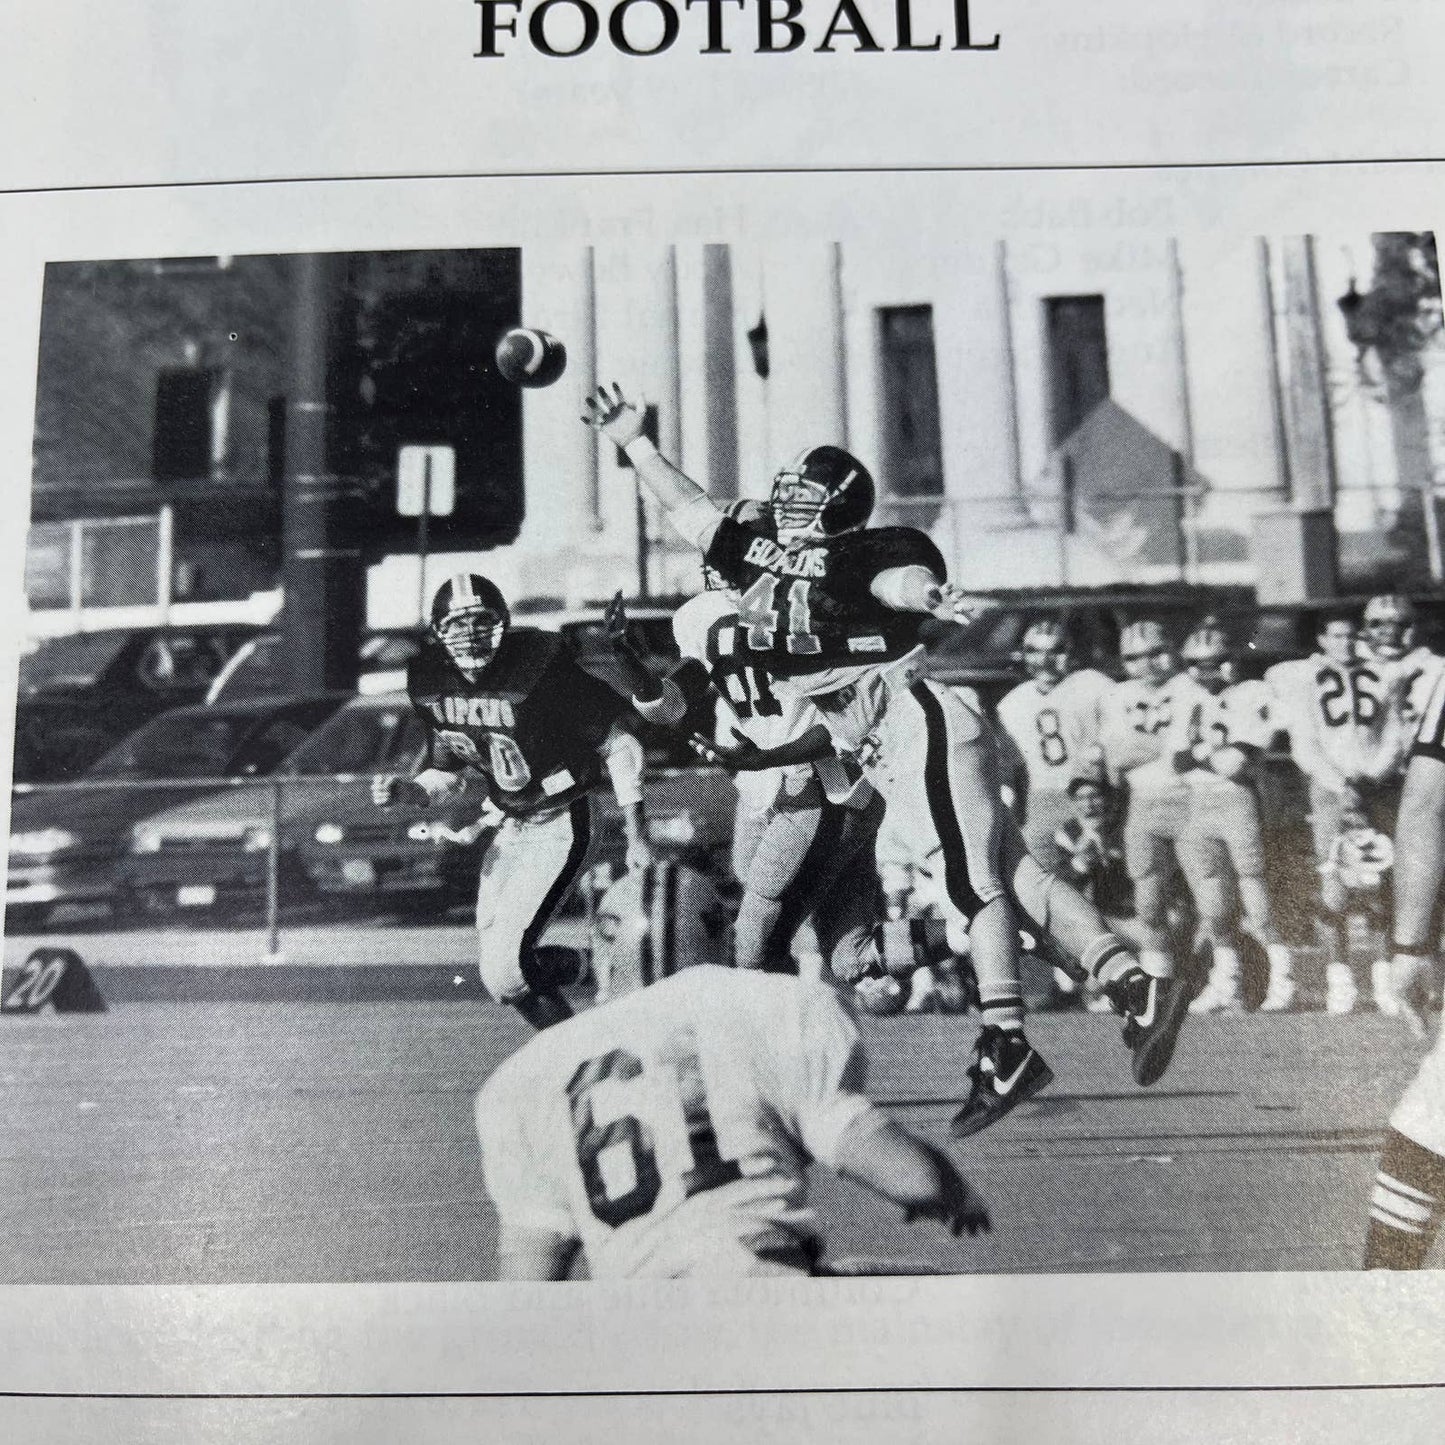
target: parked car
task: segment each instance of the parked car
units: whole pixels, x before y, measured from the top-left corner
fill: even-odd
[[[271,773],[275,782],[189,801],[147,816],[133,828],[128,859],[120,870],[127,886],[152,915],[168,915],[180,910],[197,915],[259,905],[265,895],[273,833],[278,838],[281,891],[287,902],[309,894],[306,875],[297,865],[298,822],[337,797],[368,796],[372,773],[411,768],[423,743],[422,727],[403,698],[356,698],[338,694],[325,722],[307,737]],[[265,703],[229,704],[209,704],[216,711]]]
[[[209,687],[238,648],[260,633],[257,627],[239,624],[184,627],[154,627],[90,632],[44,640],[20,659],[14,764],[16,782],[62,781],[76,778],[105,751],[149,719],[168,709],[203,701]]]
[[[210,702],[281,695],[287,688],[281,668],[285,639],[275,631],[258,635],[239,648],[212,683],[205,699]],[[407,664],[420,647],[423,634],[419,628],[373,629],[363,635],[358,651],[357,693],[372,694],[394,691],[405,686]]]
[[[135,823],[158,809],[192,797],[216,779],[257,777],[268,773],[341,704],[338,695],[174,709],[150,721],[95,762],[74,785],[18,789],[11,810],[6,907],[7,928],[29,929],[41,926],[56,905],[107,902],[115,912],[125,912],[130,900],[120,868],[128,856]]]

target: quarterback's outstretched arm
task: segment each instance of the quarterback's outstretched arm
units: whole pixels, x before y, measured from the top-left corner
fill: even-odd
[[[600,386],[585,402],[586,412],[581,419],[615,444],[628,458],[638,475],[660,503],[671,523],[690,544],[705,552],[723,515],[701,487],[662,455],[644,432],[643,415],[616,383]]]

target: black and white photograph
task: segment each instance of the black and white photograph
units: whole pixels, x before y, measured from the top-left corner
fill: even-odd
[[[52,259],[42,279],[7,871],[0,1031],[3,1284],[171,1286],[1412,1270],[1432,1266],[1445,1191],[1445,1058],[1436,1046],[1445,807],[1445,343],[1435,233],[1370,228],[1271,234],[1029,226],[991,240],[855,226],[845,238],[637,240],[603,233],[518,246]]]

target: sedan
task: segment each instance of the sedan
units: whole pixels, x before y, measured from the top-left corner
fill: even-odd
[[[112,748],[73,783],[17,788],[11,814],[6,903],[7,925],[13,930],[39,927],[57,905],[107,902],[116,913],[125,911],[130,899],[120,874],[137,821],[163,807],[214,789],[222,779],[249,779],[267,774],[342,703],[342,696],[335,694],[208,707],[190,707],[164,713]]]
[[[198,916],[217,909],[257,906],[266,894],[273,843],[278,852],[278,883],[288,902],[311,894],[306,873],[297,866],[297,849],[314,813],[334,807],[338,800],[369,797],[370,776],[377,771],[407,771],[418,757],[423,741],[421,727],[403,697],[351,698],[286,758],[267,785],[240,789],[177,806],[148,817],[134,827],[125,879],[154,914],[184,910]],[[212,711],[226,708],[224,702],[209,704]]]

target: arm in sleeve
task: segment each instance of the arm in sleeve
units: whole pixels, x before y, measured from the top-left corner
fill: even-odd
[[[865,1115],[880,1114],[863,1094],[866,1063],[857,1029],[831,988],[819,982],[798,985],[798,1030],[793,1046],[796,1056],[792,1079],[791,1112],[799,1141],[812,1158],[831,1168],[836,1164],[838,1144],[853,1125]]]
[[[508,1241],[517,1241],[518,1252],[526,1252],[533,1242],[528,1236],[549,1236],[560,1241],[576,1241],[577,1233],[561,1187],[543,1160],[535,1156],[526,1128],[521,1099],[514,1089],[499,1089],[493,1080],[478,1093],[474,1107],[474,1119],[479,1139],[485,1187],[499,1218],[503,1250]]]
[[[643,797],[642,776],[645,760],[642,745],[633,733],[620,725],[614,725],[604,740],[600,749],[617,802],[623,810],[640,806]]]
[[[671,524],[683,539],[702,552],[706,551],[724,515],[702,488],[660,453],[647,438],[638,438],[625,448],[638,476],[654,495]]]
[[[678,726],[685,720],[689,712],[709,695],[710,685],[706,670],[701,663],[691,658],[685,660],[659,683],[659,696],[647,700],[635,693],[632,699],[633,707],[644,720],[661,726]]]

